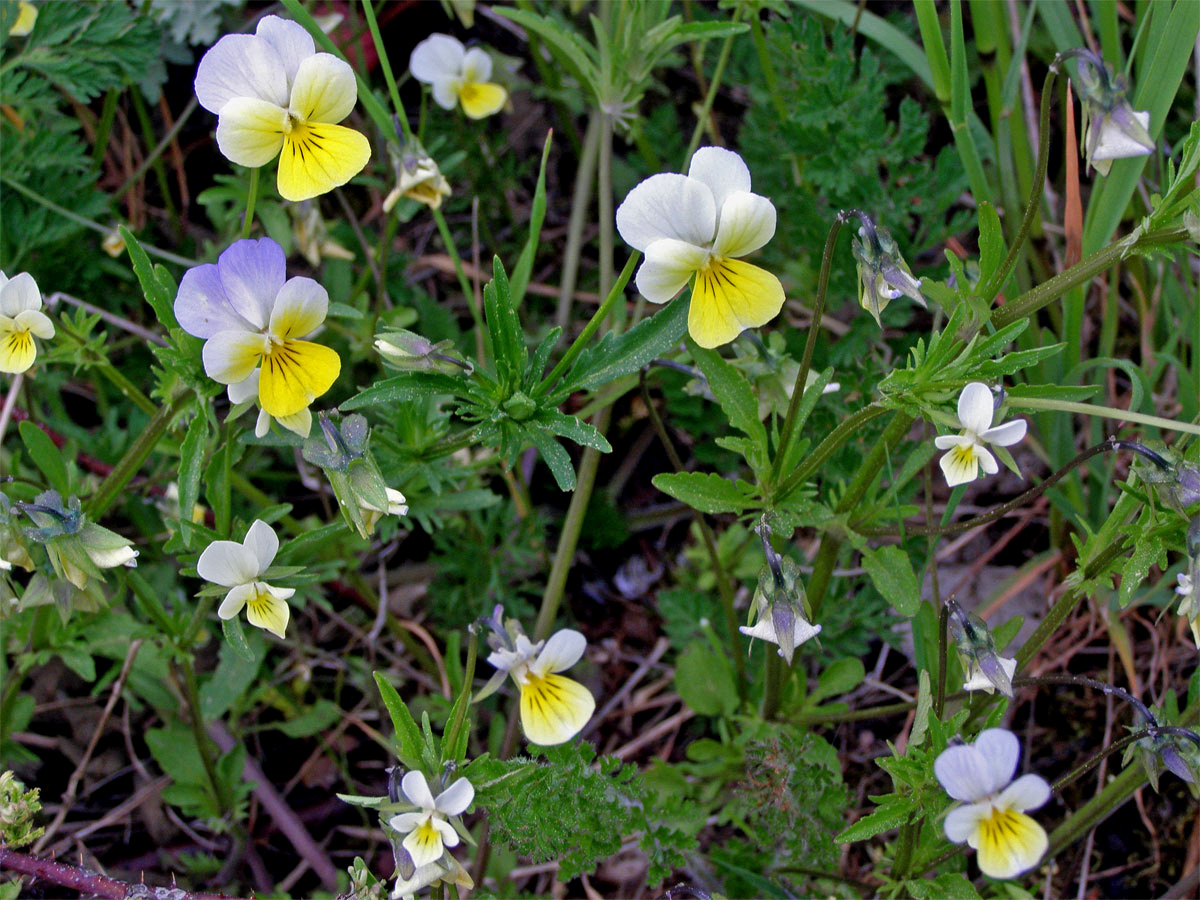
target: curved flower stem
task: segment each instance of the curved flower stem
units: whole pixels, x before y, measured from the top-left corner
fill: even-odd
[[[252,228],[260,174],[260,168],[256,167],[250,170],[250,178],[245,211],[240,235],[241,239],[248,239]]]
[[[1057,793],[1095,768],[1106,758],[1146,737],[1153,737],[1159,734],[1173,734],[1186,737],[1200,743],[1200,737],[1188,729],[1171,726],[1149,727],[1124,736],[1096,753],[1082,764],[1051,784],[1051,791]]]
[[[1069,675],[1047,675],[1043,676],[1028,676],[1013,680],[1014,686],[1023,685],[1075,685],[1093,688],[1101,691],[1106,694],[1118,697],[1133,706],[1141,717],[1153,728],[1159,727],[1157,721],[1146,706],[1137,698],[1120,688],[1085,676]]]
[[[205,729],[204,725],[192,656],[190,652],[183,652],[177,665],[181,671],[185,702],[188,709],[189,723],[208,779],[213,789],[222,816],[231,815],[233,808],[233,803],[228,786],[217,774],[217,758],[214,753],[215,746]]]
[[[1036,214],[1041,204],[1041,197],[1044,186],[1048,161],[1050,136],[1049,119],[1054,85],[1058,70],[1052,65],[1045,78],[1041,100],[1038,155],[1034,175],[1019,231],[1014,238],[1002,263],[985,285],[979,291],[979,296],[989,303],[1005,284],[1027,239]]]
[[[455,703],[457,710],[446,737],[442,744],[442,750],[443,762],[447,762],[447,752],[453,752],[461,735],[472,690],[476,665],[478,642],[478,636],[473,629],[469,631],[467,659],[460,696]],[[455,763],[462,760],[455,759]]]
[[[774,495],[775,502],[783,501],[794,490],[823,465],[826,460],[852,435],[862,428],[869,421],[885,414],[888,410],[884,407],[871,404],[857,411],[838,425],[799,465],[793,473],[777,486]]]
[[[901,528],[854,528],[858,533],[869,537],[903,535],[950,535],[964,532],[999,519],[1013,510],[1023,507],[1067,476],[1074,469],[1092,457],[1107,451],[1123,449],[1134,449],[1128,441],[1109,440],[1085,450],[1043,481],[1013,499],[969,520],[943,525],[911,525],[902,523]]]
[[[824,247],[816,297],[804,350],[796,378],[770,475],[770,484],[776,484],[781,473],[781,468],[789,450],[799,406],[804,392],[824,310],[833,253],[838,235],[842,226],[849,218],[863,215],[859,210],[840,210],[831,227]]]
[[[113,468],[87,503],[87,514],[94,520],[99,520],[120,494],[152,451],[175,417],[192,400],[192,392],[184,390],[167,405],[159,408],[132,445]]]
[[[368,25],[395,112],[406,141],[413,142],[413,136],[389,61],[385,45],[381,37],[371,0],[362,0],[364,15]]]
[[[723,615],[730,642],[730,654],[735,667],[739,696],[744,694],[746,679],[745,663],[738,637],[737,619],[733,586],[721,561],[715,536],[703,513],[694,509],[694,519],[700,531],[713,568],[722,604]],[[646,372],[644,368],[640,374],[640,384],[643,400],[652,425],[675,471],[682,472],[684,467],[657,408],[650,395],[646,380]],[[775,672],[775,703],[769,708],[767,699],[772,689],[772,673],[769,661],[773,654],[768,651],[763,713],[765,719],[769,710],[773,714],[777,702],[782,672]]]
[[[441,209],[434,208],[432,212],[437,228],[451,258],[459,284],[475,325],[477,358],[481,365],[485,363],[484,342],[485,327],[481,312],[475,300],[475,293],[466,275],[462,261]]]

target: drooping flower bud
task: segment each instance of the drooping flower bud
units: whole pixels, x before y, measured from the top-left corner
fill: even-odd
[[[878,325],[882,326],[880,315],[889,302],[904,294],[924,308],[927,304],[920,290],[920,282],[912,274],[907,263],[901,257],[896,243],[886,228],[876,227],[872,219],[859,212],[855,212],[862,222],[858,232],[859,237],[852,240],[852,249],[858,268],[861,306],[872,314]]]
[[[392,150],[391,154],[396,176],[396,185],[384,200],[383,211],[389,213],[401,197],[407,197],[436,210],[440,208],[442,201],[452,193],[449,183],[440,171],[437,163],[419,143],[412,142],[401,151]]]
[[[22,504],[21,508],[37,527],[26,531],[26,535],[43,544],[56,575],[68,581],[80,590],[87,589],[89,577],[104,578],[99,570],[120,566],[135,567],[138,554],[130,541],[112,531],[87,520],[76,497],[70,497],[65,506],[58,492],[51,490],[39,495],[32,504]]]
[[[408,510],[403,494],[386,486],[383,476],[368,449],[369,429],[365,418],[359,415],[346,416],[339,429],[324,412],[317,417],[321,433],[310,436],[302,450],[303,457],[309,462],[322,468],[336,496],[344,519],[365,539],[371,536],[382,515],[405,515]]]
[[[950,614],[949,621],[956,640],[956,645],[966,676],[963,690],[982,690],[990,694],[997,690],[1008,698],[1013,696],[1012,678],[1016,667],[1015,658],[999,657],[992,635],[982,619],[964,609],[951,597],[945,601]]]
[[[1081,150],[1088,165],[1101,175],[1107,175],[1111,168],[1112,160],[1147,155],[1153,152],[1155,144],[1148,131],[1150,115],[1148,111],[1134,111],[1126,98],[1130,86],[1123,74],[1114,74],[1112,69],[1102,58],[1090,51],[1081,49],[1069,52],[1081,60],[1075,84],[1081,100],[1084,122],[1081,137]]]
[[[469,376],[473,371],[473,365],[468,361],[461,360],[446,353],[452,346],[452,341],[446,340],[434,343],[422,336],[407,330],[400,329],[377,333],[374,345],[387,364],[403,371],[439,371],[450,373],[463,369]]]
[[[806,594],[798,566],[789,557],[781,557],[770,544],[770,529],[765,520],[756,529],[762,541],[766,563],[760,574],[751,607],[752,626],[740,626],[738,631],[752,638],[758,638],[778,645],[778,652],[790,667],[796,648],[821,632],[821,626],[809,623],[804,609]]]

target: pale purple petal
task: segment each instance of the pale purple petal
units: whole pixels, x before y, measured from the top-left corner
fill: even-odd
[[[187,270],[182,277],[174,305],[174,313],[182,328],[191,335],[206,339],[221,331],[253,330],[253,326],[233,309],[226,296],[217,264],[205,264]]]
[[[305,28],[296,22],[272,15],[262,18],[256,29],[256,36],[265,41],[277,54],[282,64],[289,92],[295,79],[300,63],[306,58],[316,53],[314,41]]]
[[[222,253],[217,261],[223,287],[230,306],[257,330],[265,327],[268,323],[276,297],[286,280],[286,258],[281,246],[268,237],[257,240],[239,240]]]
[[[942,752],[935,761],[935,776],[951,797],[957,800],[974,803],[987,797],[991,792],[987,762],[975,747],[970,745],[955,745]]]
[[[217,115],[229,100],[238,97],[251,97],[261,99],[286,108],[288,96],[288,82],[283,61],[270,43],[256,36],[241,34],[231,34],[223,37],[204,56],[199,65],[194,83],[197,99],[203,107]]]

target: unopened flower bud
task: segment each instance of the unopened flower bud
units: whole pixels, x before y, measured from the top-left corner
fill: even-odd
[[[875,226],[873,222],[862,214],[857,213],[863,223],[858,232],[859,237],[852,240],[852,250],[857,263],[860,289],[860,305],[872,314],[878,325],[882,326],[880,314],[890,301],[904,295],[923,307],[927,305],[920,289],[920,282],[912,274],[907,264],[901,257],[896,243],[886,228]]]
[[[452,191],[436,162],[420,145],[414,143],[406,147],[394,161],[397,184],[384,201],[383,210],[389,213],[401,196],[406,197],[435,209],[440,208],[443,198],[451,196]]]
[[[983,620],[964,609],[951,597],[945,601],[950,614],[949,621],[956,640],[956,646],[967,678],[962,688],[969,691],[980,690],[990,694],[997,690],[1008,698],[1013,696],[1012,678],[1016,668],[1016,659],[998,656],[992,635]]]
[[[1126,98],[1130,86],[1122,74],[1113,74],[1112,68],[1099,56],[1087,50],[1078,50],[1071,53],[1081,59],[1076,84],[1082,106],[1084,121],[1081,137],[1081,150],[1088,165],[1101,175],[1108,175],[1113,159],[1150,155],[1154,149],[1154,142],[1147,130],[1150,116],[1148,111],[1134,111]]]

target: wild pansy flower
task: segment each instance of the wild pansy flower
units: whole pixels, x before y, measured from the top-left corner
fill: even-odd
[[[945,835],[953,842],[967,844],[978,851],[978,864],[984,874],[997,879],[1011,878],[1034,867],[1046,851],[1048,842],[1044,829],[1024,812],[1042,806],[1050,797],[1050,786],[1040,775],[1028,774],[1013,780],[1020,752],[1019,741],[1012,732],[997,728],[984,730],[973,744],[951,746],[935,759],[935,776],[951,797],[966,804],[951,810],[944,821]]]
[[[383,211],[389,213],[402,196],[423,204],[434,210],[439,209],[444,198],[449,197],[452,192],[449,184],[434,159],[417,143],[412,143],[401,152],[392,151],[397,184],[383,201]]]
[[[962,689],[969,691],[982,690],[989,694],[997,690],[1008,698],[1013,696],[1012,678],[1016,669],[1016,659],[998,656],[993,638],[985,623],[977,616],[965,610],[951,597],[945,601],[950,614],[949,621],[956,638],[957,649],[967,677]]]
[[[775,552],[769,541],[770,530],[765,521],[756,528],[761,538],[767,563],[761,573],[751,606],[751,614],[756,620],[753,627],[740,626],[739,631],[753,639],[757,638],[778,645],[778,653],[790,666],[796,648],[821,632],[821,626],[810,624],[804,613],[805,592],[800,572],[794,561]]]
[[[690,335],[701,347],[714,348],[734,340],[744,329],[764,325],[780,313],[785,297],[782,285],[773,274],[739,259],[765,245],[776,232],[776,210],[769,199],[750,192],[751,174],[739,154],[717,147],[704,147],[694,153],[687,176],[666,172],[649,177],[630,191],[616,213],[616,226],[624,241],[646,255],[634,278],[639,292],[651,302],[666,303],[693,280],[688,325]]]
[[[414,770],[405,774],[400,787],[404,795],[415,807],[417,811],[400,813],[389,821],[390,826],[405,836],[401,845],[409,853],[413,865],[418,869],[436,862],[442,858],[445,848],[456,846],[459,842],[458,834],[448,818],[461,815],[474,800],[474,788],[466,778],[460,778],[434,798],[423,772]]]
[[[20,273],[10,279],[0,270],[0,372],[12,374],[22,373],[30,368],[36,357],[34,338],[49,339],[55,335],[54,323],[41,311],[42,303],[41,294],[33,277],[27,273]]]
[[[314,280],[300,276],[285,280],[285,258],[282,248],[269,238],[237,241],[221,254],[217,263],[190,268],[182,278],[173,309],[184,331],[206,340],[202,354],[205,372],[220,384],[242,386],[230,396],[236,403],[252,396],[249,380],[257,377],[257,400],[265,413],[280,420],[293,431],[307,433],[306,423],[290,418],[307,412],[307,407],[330,388],[340,372],[340,358],[334,350],[303,339],[323,324],[329,303],[326,290]],[[265,433],[264,422],[260,416],[259,427]]]
[[[993,394],[986,384],[973,382],[966,385],[958,399],[958,420],[964,431],[959,435],[944,435],[934,438],[935,448],[949,451],[940,459],[940,466],[950,487],[970,482],[977,478],[980,467],[988,476],[999,471],[996,459],[983,444],[990,443],[1003,447],[1011,446],[1024,438],[1028,425],[1022,418],[992,427],[994,412]]]
[[[415,79],[431,86],[434,100],[442,109],[452,110],[460,103],[465,114],[472,119],[480,119],[498,112],[506,102],[507,92],[502,86],[489,82],[492,72],[492,61],[485,51],[477,47],[467,50],[459,40],[445,34],[434,34],[417,44],[410,57],[410,71]]]
[[[886,228],[876,226],[870,217],[859,211],[853,211],[854,215],[862,221],[857,237],[852,242],[852,251],[857,263],[860,292],[859,302],[862,308],[870,312],[881,328],[881,313],[890,301],[904,295],[924,308],[927,304],[920,290],[920,282],[912,274],[907,264],[900,255],[898,246]]]
[[[1111,168],[1112,160],[1147,155],[1153,152],[1155,144],[1148,131],[1150,116],[1149,111],[1134,111],[1126,98],[1130,86],[1123,75],[1113,73],[1112,69],[1102,58],[1088,50],[1068,51],[1081,59],[1076,84],[1081,101],[1084,121],[1081,136],[1081,150],[1088,165],[1101,175],[1107,175]]]
[[[196,568],[200,578],[229,589],[217,610],[221,619],[233,619],[245,606],[250,624],[267,630],[283,639],[290,614],[287,599],[294,595],[295,589],[275,587],[261,580],[261,576],[269,569],[279,549],[278,538],[272,528],[262,520],[255,520],[249,528],[243,541],[218,540],[211,543],[200,555]]]
[[[347,117],[357,101],[357,83],[350,65],[330,53],[317,53],[312,38],[300,24],[274,16],[265,16],[258,24],[254,35],[226,34],[202,58],[194,81],[198,103],[218,116],[217,143],[223,155],[236,164],[259,168],[280,155],[277,185],[281,197],[294,201],[313,198],[345,183],[362,170],[370,158],[370,144],[362,133],[337,124]]]
[[[520,695],[519,710],[523,730],[530,743],[546,746],[564,743],[580,731],[594,712],[595,700],[587,688],[575,681],[559,674],[579,661],[586,648],[586,638],[576,630],[562,629],[543,641],[531,642],[514,620],[501,624],[502,607],[496,607],[492,619],[485,623],[493,630],[487,641],[493,649],[487,660],[498,671],[474,699],[479,700],[496,690],[507,673],[517,685]]]

